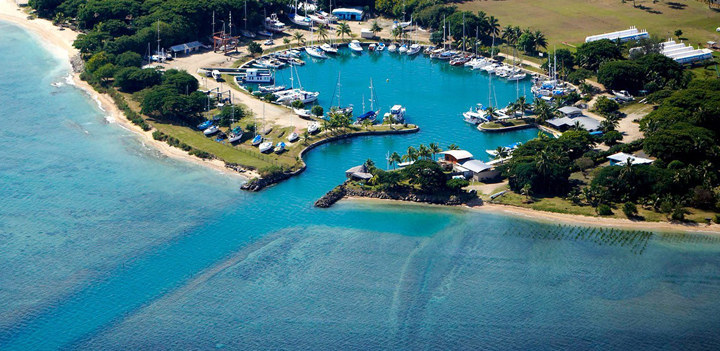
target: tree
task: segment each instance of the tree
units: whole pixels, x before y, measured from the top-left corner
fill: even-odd
[[[321,41],[326,41],[328,37],[328,30],[327,26],[323,24],[319,24],[317,31],[316,29],[316,34]]]
[[[509,155],[509,150],[505,147],[501,146],[497,146],[499,147],[495,150],[496,155],[495,153],[494,159],[500,160],[503,159],[507,158]]]
[[[409,146],[407,150],[407,151],[406,155],[403,156],[403,160],[410,162],[413,162],[418,160],[418,153],[416,149],[414,147],[410,146]]]
[[[430,158],[432,155],[432,151],[428,148],[425,145],[421,144],[418,149],[417,153],[418,157],[422,158],[423,159],[430,159]]]
[[[469,181],[465,179],[454,178],[446,181],[446,186],[450,191],[455,192],[459,192],[463,189],[462,188],[466,187],[470,185]]]
[[[199,89],[199,82],[195,77],[183,70],[169,69],[162,76],[162,84],[165,85],[171,86],[176,89],[177,92],[181,94],[188,94],[195,91]]]
[[[114,84],[122,90],[123,92],[132,93],[161,83],[162,79],[161,73],[154,69],[142,69],[135,67],[127,67],[118,69],[114,76]]]
[[[547,40],[545,36],[541,31],[537,30],[533,33],[533,36],[534,52],[538,52],[540,48],[544,49],[547,48]]]
[[[448,147],[448,150],[458,150],[459,148],[458,146],[454,144],[450,144]]]
[[[130,51],[126,51],[119,55],[115,58],[115,62],[116,66],[121,67],[141,67],[143,59],[138,53]]]
[[[89,72],[94,73],[97,69],[106,64],[114,62],[114,57],[106,52],[102,51],[91,56],[91,58],[87,61],[85,65],[85,69]]]
[[[402,174],[408,179],[410,184],[418,186],[420,191],[425,192],[432,192],[446,188],[448,176],[444,173],[439,165],[435,162],[428,160],[419,160],[401,170]]]
[[[591,42],[584,43],[577,47],[575,55],[576,63],[580,66],[589,70],[594,71],[599,68],[601,63],[622,58],[622,54],[618,45],[614,42],[607,39],[603,39]]]
[[[247,48],[249,52],[253,57],[255,56],[263,53],[263,50],[260,44],[259,44],[256,42],[252,41],[248,43]]]
[[[343,21],[338,23],[336,31],[336,34],[341,37],[342,41],[346,35],[350,36],[352,33],[350,27],[347,22]]]
[[[322,106],[318,105],[314,105],[311,110],[311,113],[317,117],[319,117],[323,115],[324,111]]]
[[[435,160],[435,156],[439,153],[443,151],[442,150],[437,143],[430,143],[429,146],[429,148],[432,153],[433,160]]]
[[[597,99],[594,105],[594,109],[599,113],[606,116],[614,113],[619,110],[620,106],[616,101],[610,99],[605,96],[601,96],[597,98]]]
[[[285,37],[283,39],[283,43],[286,47],[290,45],[289,44],[291,43],[291,40],[289,38]]]
[[[530,108],[530,104],[526,102],[526,97],[524,96],[519,96],[514,105],[517,110],[521,112],[521,117],[524,117],[525,111],[529,109]]]
[[[388,162],[389,160],[390,165],[394,167],[392,168],[395,169],[395,165],[400,163],[402,162],[402,158],[397,152],[393,152],[389,157]]]
[[[299,46],[303,44],[304,44],[305,40],[304,36],[301,32],[297,31],[295,31],[293,35],[293,39],[296,41]]]
[[[683,36],[683,31],[681,29],[676,29],[678,30],[675,30],[674,34],[680,41],[682,34]]]
[[[598,82],[604,85],[607,89],[618,90],[627,90],[632,92],[636,92],[643,88],[646,73],[644,68],[641,65],[634,61],[621,60],[623,61],[614,61],[604,62],[600,64],[597,76],[598,76]]]
[[[437,46],[443,43],[443,36],[442,32],[438,31],[435,31],[431,33],[430,38],[430,42]]]
[[[393,37],[396,42],[400,36],[403,34],[403,28],[399,26],[396,27],[391,30],[391,34]]]
[[[115,65],[111,63],[108,63],[98,68],[95,72],[95,76],[103,81],[107,81],[108,78],[112,78],[115,73],[117,69]]]
[[[530,183],[526,183],[522,188],[521,190],[521,194],[525,196],[527,202],[529,203],[531,200],[530,196],[531,194],[531,190],[532,188]]]
[[[375,21],[373,21],[370,31],[373,32],[374,36],[377,36],[377,32],[378,33],[382,31],[382,28],[378,23],[376,19]]]

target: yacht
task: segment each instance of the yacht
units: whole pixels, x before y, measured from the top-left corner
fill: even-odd
[[[338,50],[336,47],[334,47],[328,43],[324,43],[326,44],[322,44],[320,47],[321,50],[328,54],[337,54]]]
[[[259,145],[259,151],[262,153],[271,152],[273,148],[273,144],[271,141],[267,141],[262,143]]]
[[[398,123],[403,123],[406,110],[403,106],[399,105],[395,105],[391,107],[390,112],[384,114],[384,118],[383,122]]]
[[[477,104],[476,108],[471,108],[467,111],[463,113],[463,117],[465,122],[473,124],[478,124],[487,121],[486,112],[481,104]]]
[[[272,73],[268,70],[264,69],[250,68],[246,70],[246,72],[242,79],[244,83],[272,84],[274,80]]]
[[[328,58],[323,49],[322,51],[320,47],[306,47],[305,50],[311,57],[322,59],[326,59]]]
[[[413,55],[417,54],[421,51],[421,47],[419,44],[415,43],[410,46],[407,52],[408,55]]]
[[[376,50],[377,51],[384,51],[386,47],[384,43],[378,43]]]
[[[208,135],[208,136],[218,132],[219,131],[219,127],[218,126],[213,124],[202,132],[205,133],[203,134]]]
[[[308,126],[308,133],[312,134],[316,133],[319,129],[319,126],[317,122],[311,122]]]
[[[282,103],[286,105],[290,105],[294,101],[299,100],[304,104],[308,104],[317,101],[320,92],[308,92],[303,90],[297,89],[293,89],[293,92],[283,95],[277,99],[277,102]]]
[[[271,16],[266,18],[265,21],[264,25],[265,29],[271,32],[280,33],[284,32],[286,27],[284,23],[280,21],[279,20],[276,14],[272,14]]]
[[[311,117],[311,113],[310,110],[306,109],[301,109],[293,108],[293,112],[297,115],[302,118],[309,118]]]
[[[352,51],[357,52],[362,52],[363,50],[363,49],[359,41],[357,40],[352,40],[348,45],[348,46]]]
[[[229,134],[228,139],[230,143],[233,143],[238,141],[242,138],[243,134],[242,128],[240,127],[235,127]]]
[[[525,79],[527,77],[527,73],[522,71],[513,74],[505,78],[509,81],[517,81]]]
[[[275,149],[275,153],[277,153],[279,154],[286,150],[285,149],[286,144],[283,142],[281,141],[277,143]]]
[[[289,142],[294,142],[299,139],[299,136],[297,132],[293,131],[293,132],[289,134],[288,138],[287,138]]]

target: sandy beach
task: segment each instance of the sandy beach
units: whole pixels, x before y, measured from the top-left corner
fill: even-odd
[[[217,160],[206,161],[191,155],[180,149],[172,147],[165,143],[153,139],[150,131],[146,132],[129,121],[117,107],[110,96],[106,94],[100,94],[87,83],[81,80],[78,73],[73,73],[72,77],[74,85],[89,95],[98,102],[111,123],[115,123],[141,137],[144,144],[151,146],[166,156],[208,167],[223,173],[244,178],[250,178],[258,176],[256,172],[250,171],[243,174],[238,173],[225,167],[224,162]],[[79,33],[68,29],[62,30],[47,20],[41,19],[28,19],[28,15],[11,0],[0,0],[0,20],[12,23],[26,30],[33,35],[55,56],[67,60],[68,66],[71,58],[79,52],[71,45]]]
[[[507,205],[485,203],[485,204],[477,206],[447,206],[408,202],[396,200],[350,197],[342,199],[349,201],[375,203],[381,202],[406,206],[424,206],[448,208],[465,209],[473,211],[495,213],[501,213],[507,215],[529,219],[530,220],[551,223],[573,224],[586,226],[619,228],[633,230],[641,230],[667,232],[691,232],[695,233],[720,236],[720,225],[716,224],[685,224],[665,222],[654,222],[634,221],[626,219],[606,218],[548,212]]]

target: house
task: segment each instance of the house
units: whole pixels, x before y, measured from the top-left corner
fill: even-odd
[[[373,176],[372,174],[367,172],[366,166],[364,164],[353,167],[345,171],[346,178],[353,180],[366,181],[372,178]]]
[[[475,181],[482,181],[494,179],[498,178],[500,176],[500,172],[490,165],[479,160],[472,159],[463,162],[462,164],[454,164],[454,170],[463,174],[466,179],[471,179]]]
[[[183,54],[188,54],[192,52],[200,50],[200,49],[205,47],[203,44],[197,41],[176,45],[171,47],[170,50],[173,54],[177,55],[178,53]]]
[[[565,106],[558,109],[558,111],[565,117],[571,118],[575,117],[582,116],[582,110],[576,107],[572,106]]]
[[[645,158],[635,156],[630,154],[620,152],[609,156],[607,158],[610,162],[610,166],[625,166],[629,160],[632,165],[637,165],[652,164],[653,160]]]
[[[372,39],[375,37],[375,33],[368,29],[364,28],[362,29],[361,30],[361,38],[368,39]]]
[[[572,118],[568,117],[556,118],[545,121],[556,129],[561,131],[565,131],[574,127],[576,123],[579,123],[580,127],[590,132],[596,131],[600,129],[600,122],[593,118],[585,116],[580,116]]]
[[[364,14],[362,10],[353,8],[337,8],[332,11],[332,14],[340,20],[358,21],[362,21]]]
[[[440,155],[444,155],[444,161],[452,164],[461,163],[473,159],[473,155],[465,150],[448,150],[439,153]]]

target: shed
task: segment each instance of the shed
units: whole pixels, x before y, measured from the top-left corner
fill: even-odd
[[[582,110],[576,107],[572,106],[565,106],[558,109],[558,110],[563,116],[572,118],[573,117],[581,116],[582,114]]]
[[[367,172],[367,168],[363,163],[363,165],[359,165],[351,168],[345,171],[346,178],[354,180],[368,180],[372,178],[373,176],[372,174]]]
[[[340,20],[362,21],[364,14],[362,10],[354,8],[337,8],[332,11],[332,14],[336,16]]]
[[[444,161],[452,163],[461,163],[465,161],[469,160],[473,158],[472,154],[465,150],[449,150],[438,153],[444,156]]]
[[[590,132],[600,129],[600,122],[591,117],[583,116],[571,118],[569,117],[555,118],[547,121],[547,123],[559,130],[564,131],[574,127],[576,122],[579,123],[582,128]]]
[[[361,30],[361,37],[365,39],[371,39],[375,37],[375,33],[368,29],[364,28],[362,29]]]
[[[182,54],[188,54],[195,51],[198,51],[199,49],[204,47],[204,45],[198,41],[194,41],[192,42],[186,43],[173,46],[170,49],[171,52],[175,54],[181,53]]]
[[[458,171],[462,172],[465,178],[472,179],[476,181],[482,181],[490,179],[494,179],[500,176],[500,172],[494,169],[494,167],[490,165],[479,160],[470,159],[466,161],[461,164],[455,164],[454,168]]]
[[[610,161],[610,165],[615,166],[625,166],[629,160],[631,165],[635,165],[652,164],[653,160],[645,158],[635,156],[630,154],[620,152],[609,156],[606,158]]]

